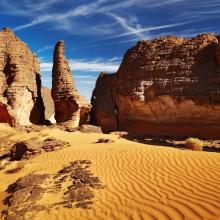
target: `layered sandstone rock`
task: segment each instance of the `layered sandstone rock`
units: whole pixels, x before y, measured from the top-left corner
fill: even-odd
[[[39,72],[39,62],[34,54],[30,50],[27,45],[18,39],[10,29],[4,28],[0,33],[0,122],[8,123],[13,126],[18,125],[22,125],[39,124],[44,121],[44,108],[41,96],[41,82]]]
[[[164,37],[149,41],[139,41],[136,46],[128,50],[118,71],[112,75],[102,75],[98,78],[92,98],[92,102],[93,106],[91,115],[93,124],[102,126],[103,130],[107,131],[111,131],[117,128],[139,134],[178,136],[195,136],[220,138],[220,118],[220,48],[218,39],[213,33],[200,35],[194,38]],[[117,126],[114,125],[116,120]]]
[[[53,80],[52,81],[52,90],[51,92],[55,107],[55,118],[57,123],[69,127],[77,127],[77,126],[88,122],[89,113],[90,109],[90,105],[83,97],[79,95],[75,87],[70,69],[67,61],[64,55],[64,42],[61,40],[56,44],[54,52],[54,59],[52,73]]]

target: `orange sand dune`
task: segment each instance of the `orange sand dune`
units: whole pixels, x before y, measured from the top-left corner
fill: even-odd
[[[8,186],[20,177],[32,172],[39,173],[52,173],[56,172],[71,161],[82,159],[90,160],[92,163],[91,169],[94,174],[99,177],[105,186],[104,189],[95,191],[95,197],[94,202],[90,209],[72,208],[74,209],[62,208],[54,209],[50,212],[43,211],[38,213],[36,220],[48,219],[53,220],[114,220],[168,220],[172,219],[177,220],[197,220],[202,219],[211,220],[220,219],[220,154],[216,153],[198,152],[140,144],[120,138],[116,135],[92,134],[84,134],[79,132],[69,133],[55,129],[46,129],[40,132],[36,132],[26,133],[22,132],[13,134],[10,139],[17,140],[53,137],[70,142],[71,146],[55,152],[45,153],[27,161],[24,169],[17,173],[13,174],[7,174],[3,171],[0,171],[0,195]],[[105,137],[114,140],[114,143],[100,144],[95,143],[100,137]],[[0,133],[1,138],[4,134],[2,131],[14,132],[14,130],[2,125]],[[9,166],[14,166],[14,162]]]

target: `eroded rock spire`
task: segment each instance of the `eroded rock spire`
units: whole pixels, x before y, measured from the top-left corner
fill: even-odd
[[[90,110],[90,105],[83,97],[79,95],[75,87],[71,71],[67,61],[64,55],[64,41],[60,40],[56,45],[54,51],[53,65],[52,74],[52,90],[51,92],[55,107],[55,118],[58,124],[64,125],[68,127],[76,127],[81,124],[87,123],[88,119],[88,113]]]

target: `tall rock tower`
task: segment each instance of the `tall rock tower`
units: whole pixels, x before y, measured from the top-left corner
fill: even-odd
[[[76,127],[81,124],[87,123],[89,119],[89,112],[91,107],[89,103],[83,97],[79,95],[75,87],[73,79],[70,68],[66,59],[64,55],[64,41],[60,40],[56,45],[54,51],[53,65],[52,74],[52,90],[51,92],[55,107],[55,118],[58,124],[63,125],[67,127]]]

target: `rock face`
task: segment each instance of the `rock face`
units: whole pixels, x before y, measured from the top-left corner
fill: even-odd
[[[214,34],[210,33],[191,38],[164,37],[150,41],[139,41],[136,46],[128,50],[125,55],[122,63],[117,73],[111,75],[101,74],[97,80],[95,89],[93,92],[91,118],[93,124],[101,126],[104,131],[110,131],[119,129],[138,134],[149,135],[174,136],[195,136],[209,138],[220,138],[220,45],[219,40]]]
[[[0,33],[0,122],[8,123],[13,126],[18,125],[22,125],[39,124],[44,121],[44,108],[41,96],[41,81],[39,71],[39,62],[36,57],[29,49],[27,45],[18,39],[10,29],[4,28]]]
[[[70,69],[67,61],[64,55],[64,41],[61,40],[56,44],[54,52],[54,59],[52,73],[53,80],[52,81],[52,90],[51,92],[55,107],[55,118],[58,124],[61,124],[65,126],[72,127],[77,127],[77,126],[88,122],[89,118],[90,105],[83,97],[79,95],[75,87]]]

